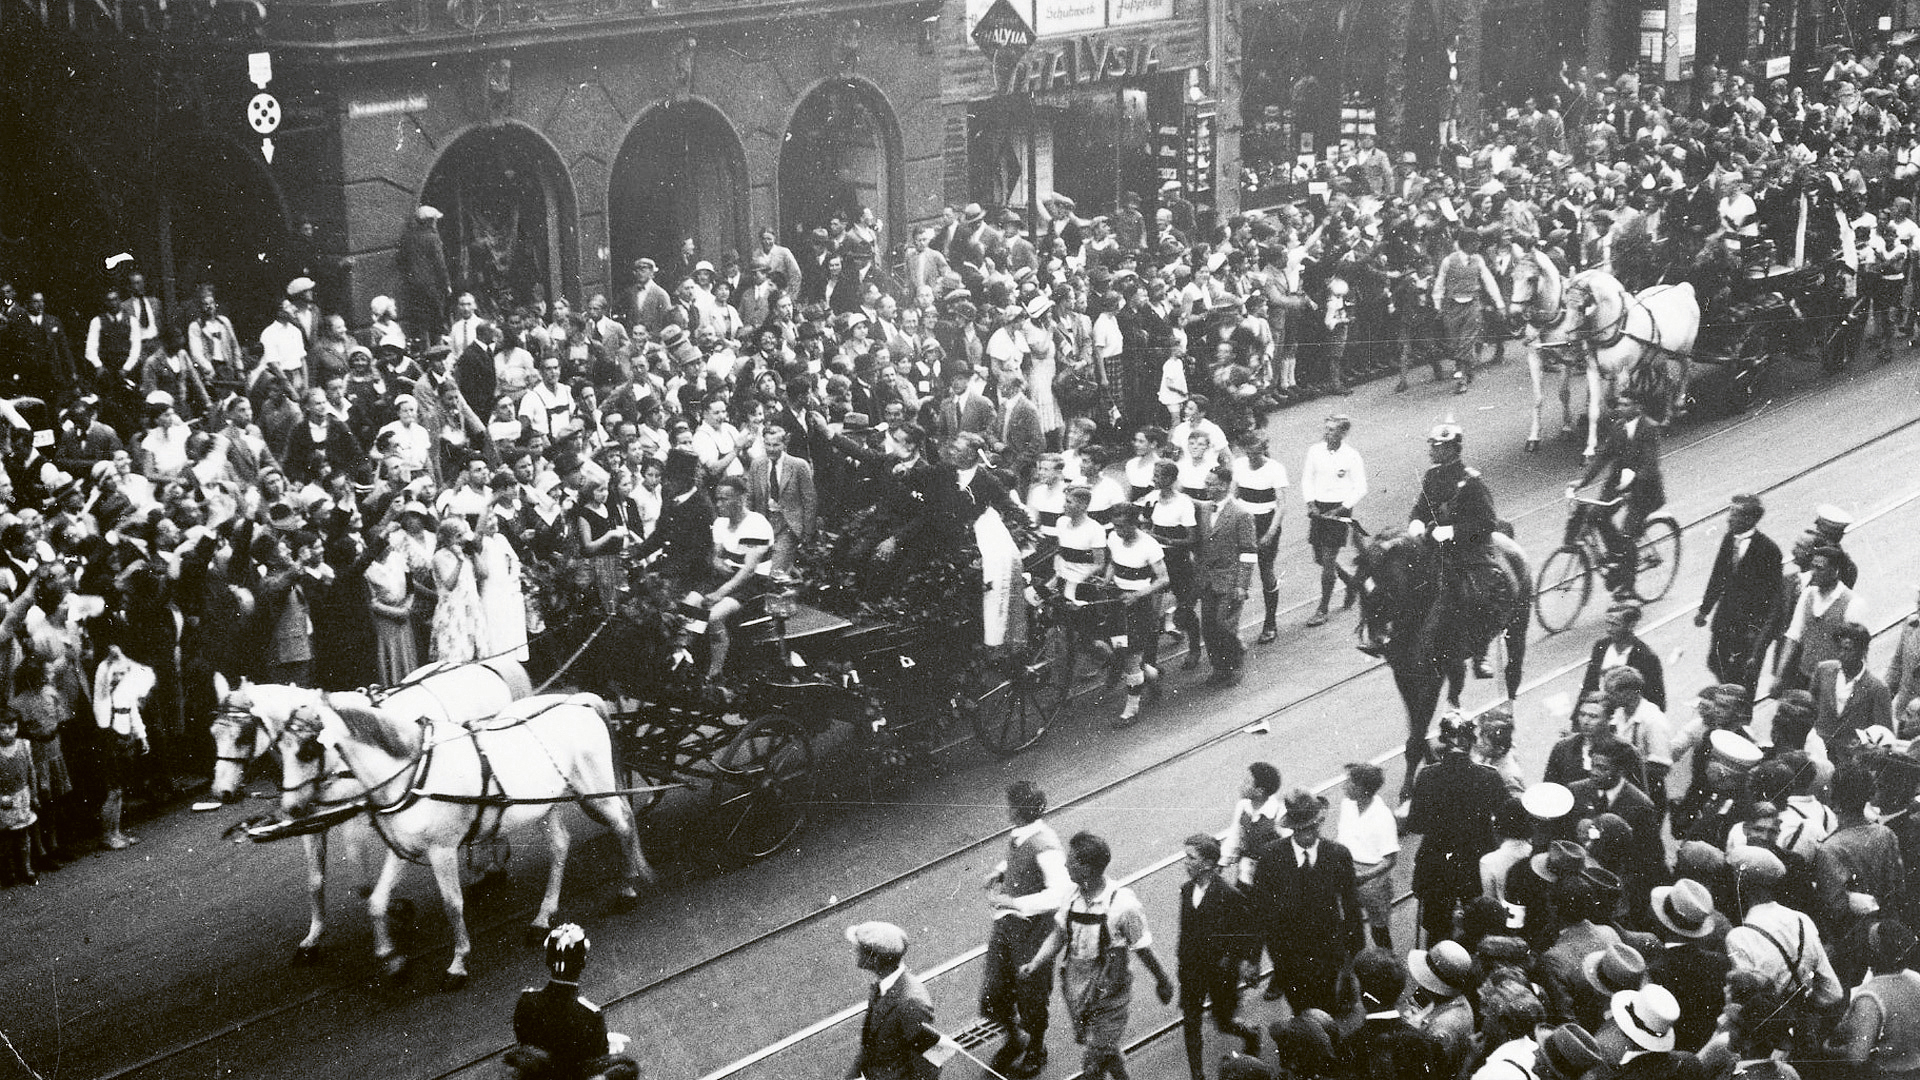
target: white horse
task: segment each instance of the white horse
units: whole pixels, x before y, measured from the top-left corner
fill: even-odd
[[[212,795],[225,803],[244,798],[245,769],[274,746],[297,708],[324,705],[327,695],[316,689],[282,684],[257,684],[245,679],[231,689],[223,676],[215,675],[218,710],[210,727],[216,752]],[[461,723],[489,718],[531,692],[531,683],[519,662],[497,658],[480,663],[456,666],[433,664],[414,671],[402,684],[378,694],[377,701],[400,714]],[[300,836],[306,864],[310,920],[309,931],[296,947],[295,962],[310,963],[317,959],[325,927],[325,876],[331,830]],[[370,894],[364,854],[374,837],[364,816],[357,815],[337,826],[349,873],[364,898]],[[345,766],[335,758],[327,766],[336,786],[345,781]]]
[[[1654,421],[1665,423],[1676,415],[1687,394],[1692,351],[1701,325],[1700,307],[1691,284],[1656,285],[1633,295],[1608,272],[1596,269],[1577,273],[1567,282],[1559,319],[1542,329],[1535,348],[1581,350],[1587,358],[1589,391],[1587,457],[1597,453],[1599,420],[1605,404],[1624,386],[1638,391]]]
[[[1545,400],[1548,353],[1558,351],[1554,345],[1542,341],[1543,334],[1563,318],[1566,282],[1554,261],[1538,248],[1524,248],[1516,259],[1509,308],[1525,321],[1519,339],[1525,352],[1533,395],[1531,421],[1525,447],[1528,452],[1537,452],[1541,443],[1541,415]],[[1563,410],[1562,434],[1574,431],[1570,400],[1575,368],[1571,358],[1561,357],[1557,362],[1562,372],[1559,396]],[[1597,365],[1590,354],[1585,359],[1589,404],[1599,398],[1600,379]]]
[[[626,901],[637,897],[637,881],[655,881],[655,873],[641,850],[630,804],[620,795],[605,702],[593,694],[546,695],[519,700],[490,721],[460,724],[402,714],[337,693],[319,706],[302,706],[280,734],[282,808],[295,820],[344,802],[361,802],[389,852],[369,899],[377,956],[397,978],[408,962],[395,951],[387,923],[387,904],[405,861],[423,859],[431,865],[455,940],[453,958],[443,978],[444,990],[464,987],[472,944],[465,923],[459,857],[461,847],[537,822],[545,823],[551,852],[547,891],[528,933],[543,938],[558,906],[570,839],[561,808],[570,801],[617,834],[629,868],[619,894]],[[353,775],[353,791],[331,794],[326,759],[336,753]]]

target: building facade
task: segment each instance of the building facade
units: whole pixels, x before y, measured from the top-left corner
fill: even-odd
[[[201,282],[216,284],[245,338],[263,326],[287,280],[305,272],[320,281],[322,305],[364,323],[372,296],[399,293],[398,241],[422,202],[443,211],[439,229],[455,286],[529,302],[621,292],[638,257],[669,265],[689,238],[704,259],[747,252],[760,227],[773,227],[784,242],[836,214],[872,207],[891,246],[911,222],[937,216],[946,167],[939,80],[926,77],[936,57],[937,0],[818,0],[759,3],[712,0],[170,0],[95,0],[63,6],[48,0],[1,0],[5,44],[0,46],[0,135],[12,149],[0,171],[8,206],[30,207],[0,239],[0,273],[47,287],[58,308],[85,314],[109,278],[102,259],[126,251],[181,312]],[[268,79],[250,56],[267,54]]]
[[[1109,211],[1130,191],[1150,214],[1170,183],[1201,213],[1230,214],[1237,210],[1239,80],[1240,0],[1010,0],[1036,38],[1021,55],[988,54],[972,38],[993,0],[947,0],[940,17],[945,202],[1025,211],[1034,195],[1058,192],[1072,199],[1082,217]]]

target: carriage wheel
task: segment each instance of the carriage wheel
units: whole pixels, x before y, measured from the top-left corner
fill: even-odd
[[[772,713],[757,717],[723,747],[714,760],[713,782],[716,805],[713,820],[719,843],[744,860],[761,859],[783,848],[805,825],[814,803],[817,780],[810,737],[804,726],[784,714]]]
[[[1071,675],[1065,630],[1050,620],[1035,619],[1026,651],[1017,657],[1020,666],[1014,669],[1012,657],[1004,670],[978,663],[970,674],[970,685],[963,692],[974,701],[971,713],[975,734],[981,744],[996,755],[1011,756],[1039,742],[1066,703]]]
[[[655,762],[637,753],[619,753],[618,758],[619,786],[624,789],[651,787],[672,783],[672,778],[666,775]],[[639,791],[628,796],[634,816],[638,818],[657,806],[664,795],[664,790]]]
[[[1535,616],[1540,626],[1549,633],[1559,633],[1572,625],[1590,598],[1592,590],[1592,567],[1585,549],[1575,546],[1563,546],[1548,555],[1537,574],[1535,590]]]
[[[1637,548],[1638,561],[1635,580],[1635,593],[1643,603],[1652,603],[1664,597],[1676,581],[1681,555],[1681,539],[1679,527],[1671,517],[1650,518],[1645,524]]]

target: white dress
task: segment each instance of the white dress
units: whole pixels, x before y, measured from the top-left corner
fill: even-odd
[[[479,589],[487,639],[486,655],[504,655],[510,659],[524,661],[528,659],[526,609],[522,588],[521,563],[507,539],[498,532],[484,538],[480,551],[480,561],[486,572]]]

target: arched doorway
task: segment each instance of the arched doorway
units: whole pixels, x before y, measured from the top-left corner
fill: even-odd
[[[740,139],[725,116],[704,101],[664,103],[645,112],[626,136],[611,172],[608,199],[610,250],[616,281],[628,282],[634,260],[647,256],[666,268],[687,237],[695,240],[703,257],[718,265],[724,250],[745,251],[745,161]]]
[[[84,336],[87,321],[96,312],[104,292],[103,259],[112,254],[116,230],[104,200],[85,167],[64,139],[50,137],[43,126],[17,120],[0,124],[0,146],[33,147],[35,152],[0,155],[0,279],[14,283],[22,300],[32,291],[45,293],[49,310],[61,317],[70,331]]]
[[[279,190],[256,150],[219,135],[204,132],[175,142],[163,157],[158,224],[165,292],[176,315],[191,311],[198,286],[212,285],[244,342],[271,320],[288,281],[302,271],[288,269],[284,259],[290,238],[286,209]]]
[[[852,220],[861,207],[870,207],[884,225],[888,244],[900,242],[897,225],[903,213],[903,194],[898,176],[899,136],[890,106],[877,89],[859,79],[838,78],[819,84],[803,98],[788,124],[779,161],[779,194],[782,225],[789,237],[824,224],[829,215],[838,211]]]
[[[450,145],[430,172],[422,200],[443,212],[440,228],[454,290],[474,292],[484,308],[497,309],[537,301],[550,304],[579,283],[576,204],[571,182],[561,161],[544,140],[529,128],[511,124],[469,130]]]

